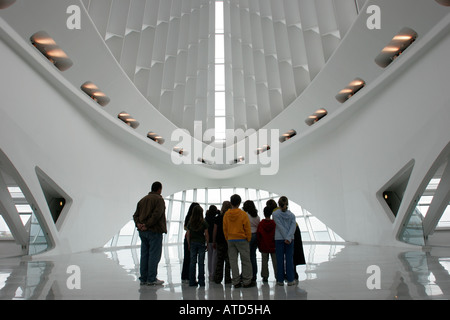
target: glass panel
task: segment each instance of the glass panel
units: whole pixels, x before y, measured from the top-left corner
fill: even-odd
[[[225,52],[224,45],[225,41],[224,40],[224,35],[222,34],[216,34],[215,39],[215,63],[218,64],[224,64],[225,60],[225,55],[224,57]]]
[[[22,214],[21,213],[20,218],[24,226],[26,226],[29,220],[30,220],[31,214]]]
[[[11,239],[12,237],[12,235],[8,226],[1,215],[0,216],[0,240],[3,239]]]
[[[305,218],[297,218],[296,221],[298,225],[301,232],[303,232],[308,230],[306,223]]]
[[[215,67],[215,91],[225,91],[225,68],[224,64],[216,64]]]
[[[441,218],[439,222],[437,227],[440,228],[450,228],[450,205],[448,205]]]
[[[215,120],[215,139],[218,140],[225,140],[226,138],[226,118],[224,117],[216,117]]]
[[[169,225],[168,236],[168,243],[177,243],[179,242],[178,237],[180,225],[180,222],[171,221]]]
[[[181,221],[181,215],[182,217],[181,208],[181,202],[177,201],[173,201],[172,208],[171,221]]]
[[[320,231],[327,231],[327,228],[325,224],[323,224],[320,220],[315,217],[310,217],[309,219],[313,229],[313,231],[317,232]]]
[[[30,232],[29,251],[29,255],[37,254],[47,250],[48,246],[48,244],[45,233],[43,231],[37,218],[34,213],[31,216]]]
[[[120,231],[120,236],[129,236],[133,235],[135,228],[135,224],[133,220],[130,220]]]
[[[196,197],[195,202],[199,202],[205,213],[210,204],[218,205],[220,211],[222,202],[229,199],[235,193],[240,195],[243,202],[247,199],[246,193],[248,190],[248,196],[249,200],[253,200],[258,210],[258,215],[263,219],[263,210],[270,195],[267,191],[259,190],[259,195],[263,195],[267,198],[258,199],[258,192],[256,189],[236,188],[235,192],[233,188],[215,188],[211,189],[196,189]],[[290,201],[290,210],[294,213],[301,232],[303,241],[334,241],[345,242],[345,241],[309,212],[294,202]],[[184,222],[184,218],[187,211],[193,200],[194,190],[186,190],[186,201],[169,200],[176,195],[166,197],[166,209],[168,210],[171,201],[172,212],[166,212],[166,216],[171,218],[168,221],[168,231],[166,243],[181,243],[184,230],[180,236],[180,227]],[[134,227],[134,223],[132,220],[127,224],[121,230],[114,238],[118,241],[109,242],[104,246],[121,246],[130,245],[133,238]],[[183,192],[178,192],[176,197],[180,199]],[[138,236],[136,245],[140,245],[140,240]],[[208,192],[208,203],[206,203],[206,192]],[[330,232],[333,232],[334,237],[330,238]],[[279,196],[275,196],[274,200],[278,201]],[[183,205],[185,213],[182,211]]]
[[[215,95],[215,116],[218,117],[224,117],[226,116],[225,105],[225,92],[216,92]]]
[[[175,193],[174,196],[174,200],[182,200],[182,196],[183,192],[177,192],[179,193]]]
[[[235,193],[239,195],[240,195],[240,196],[243,202],[244,200],[245,202],[245,189],[243,188],[236,188],[236,192]]]
[[[187,190],[186,193],[186,201],[193,202],[193,190]]]
[[[22,190],[18,187],[8,187],[8,190],[10,194],[13,199],[18,199],[25,198],[22,192]]]
[[[303,231],[301,232],[302,242],[307,241],[311,241],[310,234],[307,232],[303,232]]]
[[[317,232],[314,232],[314,234],[317,242],[318,241],[330,241],[330,239],[328,231],[321,231]]]
[[[260,190],[260,195],[261,199],[266,199],[270,197],[269,192],[262,190]]]
[[[220,193],[220,189],[209,189],[208,192],[208,203],[211,204],[220,204],[221,202]]]
[[[197,197],[196,202],[200,203],[204,203],[206,201],[205,194],[205,189],[197,189]]]
[[[416,207],[404,227],[399,236],[399,240],[412,244],[422,246],[424,245],[423,220],[423,217],[420,211]]]
[[[221,196],[222,202],[225,201],[230,201],[231,196],[233,195],[233,189],[231,188],[225,188],[227,189],[222,189],[221,192]]]
[[[289,210],[296,216],[303,216],[303,212],[301,206],[291,201],[289,201]]]
[[[216,1],[215,16],[215,33],[224,33],[224,6],[223,1]]]
[[[256,201],[257,199],[257,194],[256,189],[248,189],[249,198],[248,200]]]

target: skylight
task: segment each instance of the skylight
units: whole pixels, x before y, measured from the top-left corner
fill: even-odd
[[[215,141],[223,143],[226,139],[226,116],[225,93],[225,50],[224,27],[224,5],[223,1],[216,1],[215,6]]]

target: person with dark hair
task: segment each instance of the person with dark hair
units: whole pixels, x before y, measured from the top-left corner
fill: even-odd
[[[210,205],[210,206],[206,213],[205,218],[205,219],[208,224],[209,243],[207,244],[208,248],[208,264],[209,280],[212,281],[214,280],[214,276],[217,262],[217,253],[213,245],[213,238],[214,222],[216,217],[219,212],[216,206],[214,205]]]
[[[185,233],[184,244],[184,257],[183,261],[181,277],[182,283],[189,283],[189,279],[190,257],[190,253],[187,238],[186,240],[186,235]],[[196,206],[199,206],[199,203],[195,202],[192,202],[190,206],[186,215],[184,223],[184,230],[187,231],[187,226],[191,217],[193,210]]]
[[[158,263],[160,262],[162,251],[162,244],[163,234],[167,232],[165,212],[165,202],[161,195],[163,185],[159,182],[153,182],[150,193],[139,201],[135,212],[133,218],[136,228],[138,229],[141,242],[140,279],[141,285],[161,285],[165,282],[157,279],[157,275]]]
[[[214,280],[217,284],[221,283],[224,276],[224,263],[225,265],[225,284],[231,283],[231,271],[229,259],[228,254],[228,245],[223,232],[223,216],[228,210],[232,208],[230,201],[224,201],[219,215],[217,215],[214,222],[213,237],[213,245],[217,253],[217,261],[215,273]]]
[[[257,267],[257,262],[256,253],[258,245],[257,244],[257,234],[256,234],[258,226],[260,222],[260,218],[258,215],[258,211],[253,201],[249,200],[244,202],[243,209],[246,213],[247,212],[250,223],[252,236],[249,244],[250,246],[250,257],[252,265],[252,281],[256,281],[258,268]]]
[[[295,285],[294,276],[294,264],[293,260],[294,242],[294,236],[296,225],[295,217],[293,213],[288,210],[288,200],[286,196],[281,196],[278,202],[280,208],[273,213],[273,218],[276,224],[275,235],[276,254],[277,262],[277,284],[281,286],[284,285],[285,272],[289,286]]]
[[[273,211],[273,206],[266,206],[264,209],[264,214],[265,218],[260,222],[258,226],[257,233],[258,247],[261,253],[262,259],[262,266],[261,275],[263,279],[263,282],[268,282],[269,272],[268,264],[269,256],[271,257],[273,269],[276,277],[277,271],[277,266],[275,250],[275,234],[276,224],[271,218]]]
[[[272,209],[272,213],[276,210],[278,206],[275,200],[274,199],[270,199],[266,201],[266,207],[268,207]]]
[[[228,242],[228,252],[232,273],[232,281],[235,288],[243,287],[246,288],[255,286],[257,284],[252,281],[252,267],[250,259],[250,254],[249,243],[251,239],[251,231],[250,222],[246,213],[239,208],[241,201],[241,197],[235,193],[230,199],[232,208],[225,213],[223,220],[223,229],[225,237]],[[242,268],[242,284],[241,281],[241,275],[239,271],[238,260],[239,255],[240,256]]]
[[[190,269],[189,286],[195,286],[199,285],[203,288],[205,285],[205,271],[204,267],[205,253],[208,250],[206,245],[209,241],[208,224],[203,217],[203,208],[200,206],[195,206],[187,227],[186,239],[187,239],[190,252]],[[198,265],[198,281],[196,281],[196,265]]]

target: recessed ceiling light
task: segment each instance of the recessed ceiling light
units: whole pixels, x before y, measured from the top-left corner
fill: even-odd
[[[165,139],[161,138],[163,137],[161,136],[156,133],[150,131],[147,135],[148,138],[162,145],[163,143],[164,145]]]
[[[89,81],[87,82],[86,82],[80,87],[83,92],[84,92],[101,106],[105,106],[110,102],[110,98],[103,92],[93,83]]]
[[[286,141],[291,139],[292,138],[297,135],[297,132],[294,130],[292,129],[287,132],[281,135],[283,136],[280,136],[279,141],[282,143]]]
[[[328,111],[326,109],[320,108],[322,109],[318,109],[314,114],[309,116],[305,121],[305,123],[309,126],[310,126],[317,122],[327,115],[328,115]]]
[[[39,31],[31,36],[30,40],[33,46],[53,64],[57,68],[61,71],[64,71],[70,68],[73,64],[72,60],[68,56],[56,43],[54,39],[50,37],[47,33],[43,31]]]
[[[418,35],[415,31],[409,28],[404,28],[396,35],[395,35],[388,45],[382,49],[381,53],[375,58],[375,61],[380,67],[385,68],[389,65],[405,51],[417,39]]]
[[[130,116],[131,115],[125,112],[121,112],[118,116],[118,118],[128,125],[134,129],[135,129],[139,126],[139,122],[135,119]]]
[[[336,96],[336,98],[339,102],[344,103],[354,95],[365,86],[365,81],[359,78],[356,78],[356,79],[349,83],[349,85],[338,93]]]

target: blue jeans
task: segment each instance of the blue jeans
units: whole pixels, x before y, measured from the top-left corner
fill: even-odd
[[[204,243],[194,242],[190,242],[190,265],[189,274],[190,272],[189,281],[189,286],[196,286],[196,266],[198,263],[198,283],[201,287],[205,285],[205,258],[206,246]]]
[[[284,242],[284,240],[275,240],[276,251],[277,267],[277,272],[276,276],[277,282],[283,283],[286,275],[288,283],[294,281],[294,264],[293,260],[294,244],[293,240],[289,245]]]
[[[140,271],[141,277],[139,278],[141,282],[152,282],[156,281],[158,265],[160,261],[162,252],[162,242],[163,236],[161,233],[157,233],[150,231],[139,231],[139,235],[141,240],[141,250],[140,267]]]

